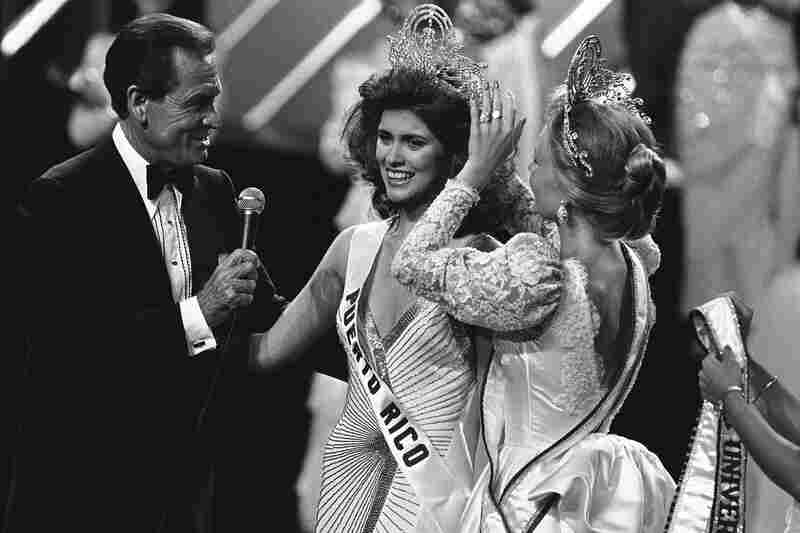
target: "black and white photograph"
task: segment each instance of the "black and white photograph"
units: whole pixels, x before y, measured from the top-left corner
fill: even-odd
[[[6,246],[9,342],[0,366],[0,533],[710,533],[800,533],[800,0],[4,0],[0,6],[0,87],[8,112],[3,153],[9,212]]]

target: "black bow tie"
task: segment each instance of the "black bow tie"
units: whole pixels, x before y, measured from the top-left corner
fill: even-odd
[[[150,200],[157,198],[166,184],[174,184],[183,195],[187,195],[191,190],[194,179],[194,170],[192,166],[172,169],[166,169],[162,167],[154,165],[147,165],[147,195]]]

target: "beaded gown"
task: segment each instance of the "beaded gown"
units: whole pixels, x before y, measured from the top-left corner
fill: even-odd
[[[456,531],[457,518],[465,503],[472,477],[471,456],[476,444],[477,424],[477,404],[473,402],[475,387],[474,353],[472,330],[450,317],[441,306],[424,298],[417,298],[389,331],[379,332],[367,303],[373,265],[389,222],[380,221],[356,226],[350,246],[345,293],[337,318],[337,329],[348,357],[349,387],[342,415],[329,437],[323,455],[322,481],[317,516],[317,531],[354,532],[395,532]],[[398,437],[402,431],[390,429],[406,419],[415,423],[418,432],[426,435],[435,455],[453,477],[429,475],[429,469],[410,473],[404,462],[413,462],[414,439]],[[386,403],[374,407],[377,382],[364,378],[374,374],[381,380],[383,390],[391,390],[395,404],[404,412],[388,424]],[[447,489],[442,501],[436,501],[428,493],[440,486]]]

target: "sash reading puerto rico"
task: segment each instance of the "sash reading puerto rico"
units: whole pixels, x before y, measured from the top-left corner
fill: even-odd
[[[416,494],[424,511],[422,519],[428,527],[445,532],[457,527],[463,507],[470,493],[469,486],[464,484],[435,449],[424,431],[396,398],[391,390],[371,367],[358,335],[359,298],[386,229],[386,223],[374,223],[361,226],[355,232],[352,240],[343,300],[337,314],[337,320],[343,333],[344,347],[354,374],[364,389],[387,446]],[[451,452],[462,455],[464,450],[457,446],[451,447]]]

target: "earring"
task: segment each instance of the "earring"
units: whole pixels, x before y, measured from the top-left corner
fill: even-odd
[[[556,212],[556,221],[559,226],[567,225],[569,215],[567,209],[567,204],[566,200],[562,200]]]

